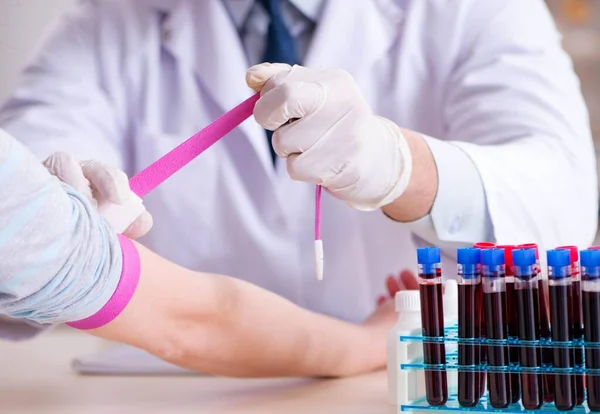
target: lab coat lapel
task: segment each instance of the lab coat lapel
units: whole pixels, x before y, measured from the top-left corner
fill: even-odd
[[[372,65],[388,51],[398,36],[403,19],[403,11],[395,0],[362,0],[358,1],[338,0],[328,0],[325,5],[306,60],[306,65],[312,67],[335,68],[342,68],[356,77],[364,71],[368,71]]]
[[[221,0],[181,0],[169,15],[166,24],[171,30],[171,39],[165,46],[179,61],[191,67],[198,77],[202,87],[223,113],[231,109],[255,93],[245,84],[245,74],[248,66],[239,36]],[[265,144],[264,130],[251,118],[239,127],[248,138],[267,176],[273,178],[273,168],[268,147]]]

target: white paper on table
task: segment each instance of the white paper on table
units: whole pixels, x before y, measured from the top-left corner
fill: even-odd
[[[184,369],[168,363],[142,350],[126,345],[116,345],[100,353],[89,356],[74,359],[72,363],[72,367],[78,374],[111,375],[204,375],[197,372]]]

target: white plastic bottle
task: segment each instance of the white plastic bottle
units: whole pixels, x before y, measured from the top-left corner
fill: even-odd
[[[449,327],[458,324],[458,286],[457,281],[453,279],[445,280],[444,287],[443,301],[444,317],[444,326]]]
[[[405,335],[421,335],[421,328],[420,294],[418,290],[407,290],[397,292],[395,298],[395,308],[398,313],[398,321],[388,334],[387,353],[388,393],[390,404],[396,405],[405,404],[416,397],[417,385],[417,371],[400,370],[400,364],[405,363],[422,353],[422,344],[418,342],[400,342],[399,337]]]
[[[453,279],[445,280],[444,287],[445,289],[443,297],[444,321],[444,325],[446,328],[458,325],[458,286],[457,281]],[[447,373],[448,389],[450,393],[457,389],[458,383],[458,370],[448,370]],[[447,342],[445,345],[446,353],[456,353],[458,350],[458,342]]]

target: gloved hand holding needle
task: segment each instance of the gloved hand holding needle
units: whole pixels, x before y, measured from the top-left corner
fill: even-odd
[[[405,134],[398,126],[389,120],[375,115],[368,106],[357,85],[348,73],[337,69],[311,69],[306,67],[264,63],[250,68],[247,73],[247,83],[253,89],[262,93],[253,113],[257,122],[266,129],[274,131],[272,144],[277,154],[286,159],[288,173],[292,179],[320,184],[333,196],[360,210],[372,210],[390,205],[408,191],[414,171],[411,145],[419,147],[418,155],[429,157],[431,162],[423,164],[433,166],[433,174],[430,170],[429,197],[421,197],[422,211],[411,211],[412,215],[423,216],[431,206],[437,185],[434,164],[423,140],[414,133]],[[407,214],[399,214],[399,220]],[[427,193],[427,187],[421,191]]]

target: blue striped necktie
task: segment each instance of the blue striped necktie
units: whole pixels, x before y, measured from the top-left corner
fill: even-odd
[[[263,57],[263,62],[278,63],[286,63],[292,65],[297,64],[295,45],[295,40],[289,31],[285,24],[280,7],[279,0],[257,0],[262,6],[268,14],[270,20],[266,42],[265,51]],[[275,163],[276,155],[272,146],[272,139],[273,131],[266,131],[268,146],[271,152],[273,163]]]

